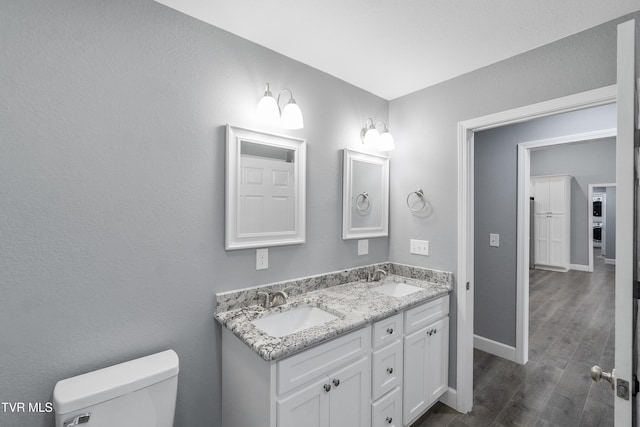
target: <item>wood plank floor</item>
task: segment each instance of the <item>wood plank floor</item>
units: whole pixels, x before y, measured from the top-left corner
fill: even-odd
[[[529,363],[520,365],[474,349],[474,408],[469,414],[460,414],[439,402],[411,427],[447,426],[613,426],[613,395],[607,383],[595,383],[590,379],[589,370],[596,363],[608,372],[614,365],[614,266],[604,264],[604,259],[597,249],[594,255],[594,273],[574,271],[559,273],[533,269],[530,276],[530,322]]]

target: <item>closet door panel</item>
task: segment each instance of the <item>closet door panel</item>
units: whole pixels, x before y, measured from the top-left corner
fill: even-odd
[[[567,214],[567,199],[569,196],[567,189],[568,178],[563,176],[561,177],[552,177],[548,179],[549,183],[548,204],[548,212],[555,215],[560,214]]]

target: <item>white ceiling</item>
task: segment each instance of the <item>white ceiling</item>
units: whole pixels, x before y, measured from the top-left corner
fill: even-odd
[[[334,0],[155,0],[161,3],[318,69],[389,100],[441,82],[554,41],[640,9],[640,0]]]

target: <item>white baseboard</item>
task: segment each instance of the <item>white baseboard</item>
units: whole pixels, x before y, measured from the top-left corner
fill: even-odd
[[[540,265],[536,264],[534,268],[537,269],[549,271],[560,272],[568,272],[571,266],[563,267],[550,266],[544,265]]]
[[[589,272],[589,267],[588,265],[574,264],[570,264],[570,270],[582,271]]]
[[[474,348],[476,348],[483,351],[494,355],[511,361],[516,362],[516,351],[515,347],[509,346],[505,344],[494,341],[474,334]]]
[[[605,258],[604,262],[606,263],[604,264],[615,265],[616,263],[616,259],[611,259]]]
[[[457,393],[456,389],[449,387],[447,391],[440,397],[439,401],[453,409],[456,409],[457,403]]]

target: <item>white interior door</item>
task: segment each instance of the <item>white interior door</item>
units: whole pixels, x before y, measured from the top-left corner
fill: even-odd
[[[635,21],[631,20],[619,25],[617,37],[617,104],[618,108],[616,169],[617,195],[616,203],[617,227],[621,232],[617,233],[616,248],[615,309],[615,426],[632,426],[633,401],[629,384],[633,381],[634,304],[633,294],[635,238],[634,225],[634,200],[636,176],[634,166],[635,157],[634,138],[637,114],[635,59]],[[622,396],[625,388],[624,381],[627,381],[627,397]]]
[[[241,167],[240,200],[240,209],[238,219],[238,230],[240,234],[262,233],[269,232],[293,232],[295,228],[295,188],[293,180],[294,172],[294,164],[280,160],[249,156],[242,156]],[[262,215],[255,215],[258,211]]]

